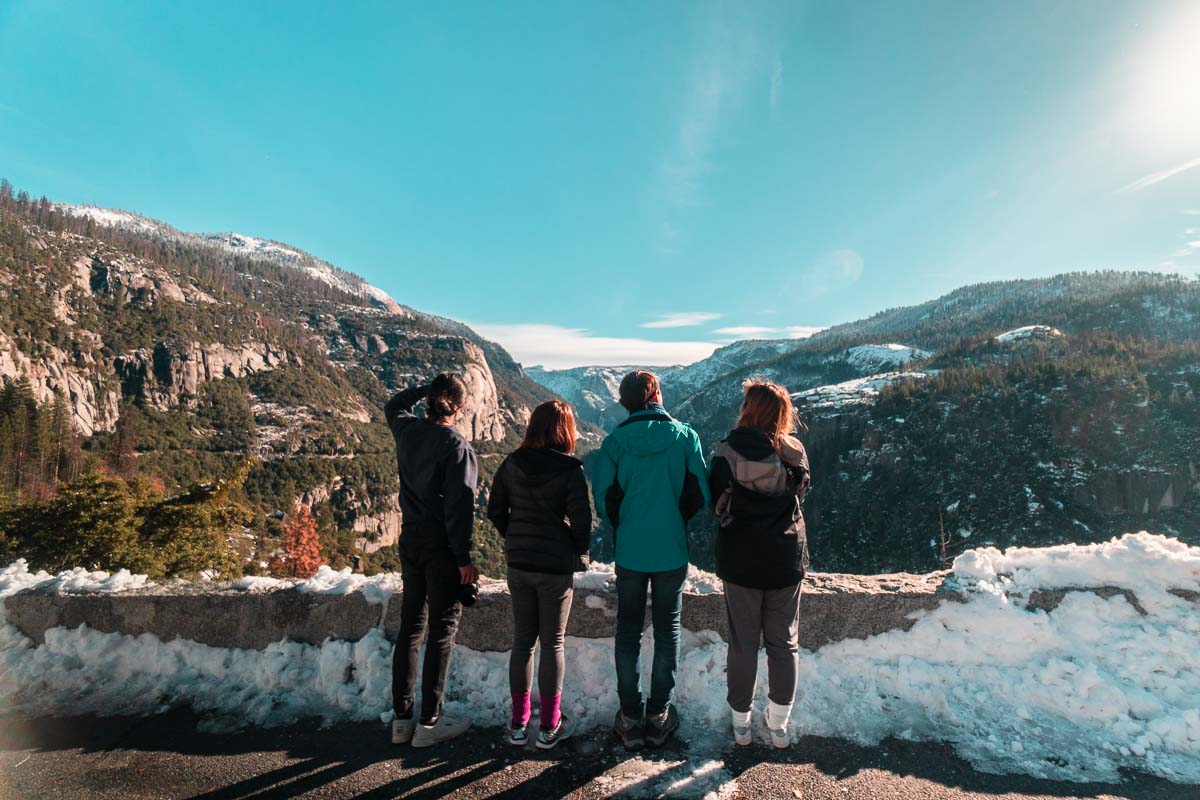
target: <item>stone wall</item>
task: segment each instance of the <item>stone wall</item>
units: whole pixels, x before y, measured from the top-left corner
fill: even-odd
[[[371,605],[360,591],[345,595],[320,595],[289,589],[246,591],[215,584],[175,582],[127,592],[107,594],[64,594],[30,589],[6,598],[7,620],[39,645],[49,628],[86,625],[98,631],[139,635],[147,632],[165,641],[180,638],[218,647],[260,649],[283,638],[317,645],[328,638],[356,641],[380,625],[392,640],[399,629],[400,595],[394,595],[385,603]],[[961,602],[964,597],[944,585],[945,572],[926,575],[899,574],[872,576],[813,574],[805,581],[799,644],[812,651],[828,643],[850,638],[864,638],[895,629],[908,630],[918,614],[945,602]],[[501,582],[491,582],[483,587],[477,605],[464,610],[458,642],[478,651],[507,651],[511,640],[511,601]],[[616,597],[612,591],[576,590],[568,635],[586,638],[604,638],[613,636]],[[722,594],[685,594],[683,610],[683,627],[695,632],[711,630],[724,637],[728,631]],[[1065,590],[1036,592],[1028,601],[1029,609],[1051,610],[1061,602]],[[1126,590],[1098,586],[1089,590],[1106,597]]]
[[[174,582],[128,592],[109,594],[61,594],[30,589],[5,599],[8,621],[39,644],[48,628],[87,625],[95,630],[135,635],[150,633],[164,640],[182,638],[213,646],[260,649],[282,638],[316,644],[327,638],[357,640],[379,625],[393,638],[399,627],[399,594],[382,604],[370,604],[362,593],[321,595],[286,589],[251,592],[213,584]],[[861,638],[896,628],[908,629],[913,614],[960,597],[942,588],[943,573],[924,576],[903,574],[878,576],[813,575],[806,582],[802,609],[801,644],[810,650],[843,638]],[[500,582],[484,585],[477,605],[464,611],[459,641],[477,651],[503,651],[509,648],[511,633],[510,598]],[[589,638],[612,637],[616,596],[610,591],[576,590],[568,635]],[[719,594],[685,594],[682,624],[691,631],[713,630],[724,637],[727,630],[723,597]]]

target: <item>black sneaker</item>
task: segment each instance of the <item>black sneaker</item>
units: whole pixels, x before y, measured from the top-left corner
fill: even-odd
[[[614,732],[621,738],[626,750],[634,750],[645,745],[645,725],[641,719],[632,719],[626,716],[622,711],[618,710],[614,723]]]
[[[544,730],[540,731],[536,741],[536,746],[540,749],[546,750],[553,749],[560,741],[570,738],[574,731],[574,726],[572,722],[568,720],[566,716],[560,714],[560,719],[557,726],[552,730],[548,731]]]
[[[646,740],[651,746],[658,747],[663,745],[675,732],[679,725],[678,714],[673,706],[669,706],[663,713],[647,717],[646,724]]]

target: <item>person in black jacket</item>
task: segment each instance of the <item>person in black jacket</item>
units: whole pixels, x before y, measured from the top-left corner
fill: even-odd
[[[801,504],[810,482],[808,458],[803,446],[793,435],[799,423],[786,388],[770,382],[747,381],[738,426],[717,446],[709,478],[710,489],[720,526],[717,543],[717,575],[723,579],[730,633],[727,660],[728,701],[731,709],[735,742],[741,745],[751,744],[751,720],[760,639],[766,646],[769,680],[767,726],[773,745],[783,748],[790,744],[788,725],[797,683],[798,623],[801,586],[807,567],[808,552]]]
[[[476,456],[469,442],[453,427],[467,399],[467,386],[458,374],[442,373],[427,386],[414,387],[398,393],[385,406],[385,416],[396,443],[402,519],[398,548],[402,566],[403,586],[400,629],[393,658],[393,743],[412,742],[414,747],[426,747],[460,735],[470,727],[470,720],[451,718],[441,713],[449,660],[461,614],[460,587],[478,582],[478,571],[472,564],[470,551],[477,478]],[[429,637],[423,662],[420,718],[414,720],[414,698],[419,648],[428,623]],[[425,400],[425,418],[411,413],[419,401]]]
[[[554,399],[540,405],[532,412],[522,446],[504,460],[496,475],[489,498],[487,514],[505,540],[514,628],[509,670],[513,707],[509,740],[515,745],[524,745],[527,740],[526,730],[531,714],[531,694],[534,645],[541,639],[541,654],[539,670],[540,716],[537,746],[548,750],[572,734],[572,724],[561,712],[565,633],[573,595],[573,572],[585,569],[591,539],[592,518],[588,487],[581,462],[573,457],[577,429],[571,405]]]

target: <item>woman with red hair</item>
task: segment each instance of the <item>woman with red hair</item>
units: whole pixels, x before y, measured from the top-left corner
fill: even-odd
[[[744,383],[744,397],[737,426],[717,447],[708,481],[720,525],[717,544],[717,575],[723,579],[730,631],[727,659],[728,696],[735,740],[738,745],[750,745],[752,707],[756,684],[759,643],[766,645],[768,669],[768,707],[765,721],[773,744],[781,748],[790,745],[788,726],[797,683],[798,623],[801,584],[807,568],[808,554],[801,504],[809,485],[809,465],[804,446],[793,436],[800,424],[787,390],[778,384],[754,380]]]
[[[572,724],[561,712],[561,693],[565,663],[564,640],[573,593],[573,573],[585,569],[590,545],[592,519],[588,487],[581,462],[573,457],[576,437],[575,416],[570,404],[554,399],[538,406],[532,413],[521,447],[505,459],[498,471],[489,498],[487,514],[505,540],[509,588],[512,600],[514,638],[510,659],[510,687],[513,703],[509,741],[518,746],[525,744],[530,716],[534,648],[540,638],[541,654],[538,672],[540,701],[538,748],[549,749],[572,734]]]

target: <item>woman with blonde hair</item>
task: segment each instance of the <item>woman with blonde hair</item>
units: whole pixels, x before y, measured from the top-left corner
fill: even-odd
[[[768,666],[768,707],[765,719],[772,743],[782,749],[790,744],[788,725],[797,684],[798,622],[801,584],[807,568],[808,554],[801,503],[811,481],[806,450],[794,435],[800,424],[787,390],[778,384],[752,379],[744,384],[744,397],[737,426],[716,448],[708,482],[720,525],[717,542],[717,574],[723,581],[730,630],[727,661],[728,696],[735,740],[738,745],[750,745],[752,708],[756,686],[759,640],[765,644]]]

